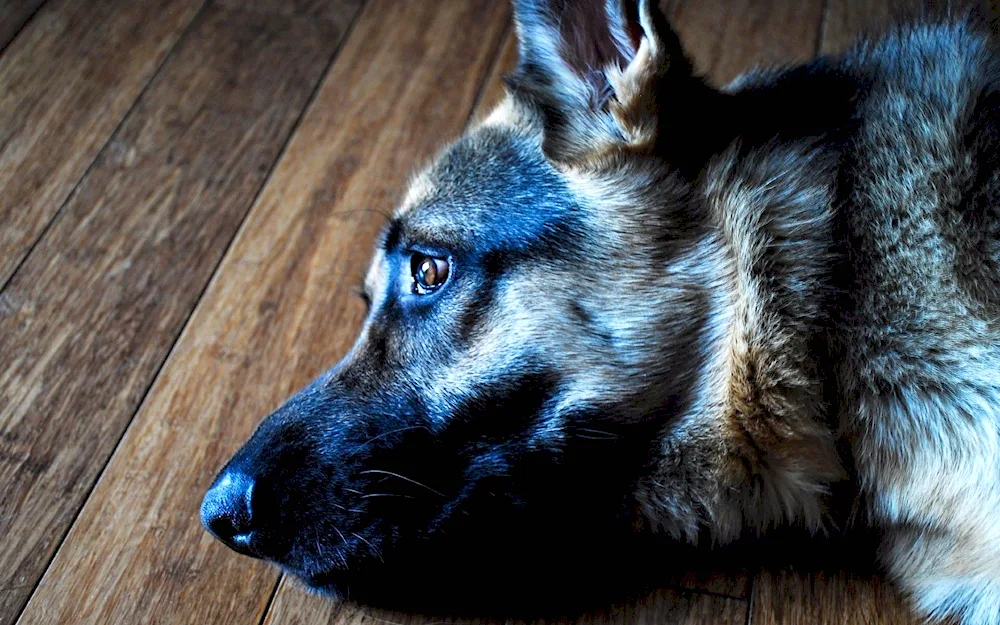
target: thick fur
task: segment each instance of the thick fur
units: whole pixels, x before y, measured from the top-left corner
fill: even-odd
[[[987,21],[972,15],[919,20],[802,67],[752,71],[720,91],[697,78],[662,14],[649,2],[524,0],[516,5],[521,58],[504,101],[414,178],[377,248],[364,286],[372,309],[355,346],[343,361],[267,419],[222,475],[253,481],[253,532],[240,550],[273,560],[319,589],[379,601],[406,588],[420,595],[490,586],[421,576],[434,559],[443,571],[502,571],[536,557],[605,561],[628,536],[656,537],[667,544],[719,545],[785,525],[829,534],[854,524],[876,527],[884,538],[879,561],[920,613],[973,625],[1000,623],[1000,58]],[[449,259],[449,281],[430,295],[413,292],[413,254]],[[846,508],[833,493],[848,492]]]

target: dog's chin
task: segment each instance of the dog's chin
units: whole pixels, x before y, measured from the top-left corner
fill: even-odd
[[[569,574],[559,563],[549,562],[544,575],[540,575],[539,565],[526,563],[521,567],[482,563],[476,568],[462,567],[462,574],[441,576],[439,567],[430,566],[433,572],[387,568],[363,573],[337,568],[307,576],[298,576],[310,591],[333,599],[346,601],[372,608],[399,612],[452,617],[532,620],[574,616],[633,596],[623,585],[613,585],[619,580],[607,580],[599,584]]]
[[[350,599],[350,581],[348,572],[337,568],[306,574],[282,567],[285,573],[297,578],[306,588],[315,593],[335,599]]]
[[[571,549],[515,550],[497,547],[485,536],[479,546],[466,543],[455,549],[452,545],[428,543],[414,550],[395,551],[383,561],[368,554],[359,554],[307,573],[283,567],[315,593],[379,609],[454,617],[536,620],[574,616],[634,597],[645,588],[651,579],[634,565],[637,560],[635,546],[603,540],[580,542]]]
[[[421,573],[410,568],[382,566],[358,568],[345,568],[339,566],[306,575],[285,569],[300,580],[311,592],[337,600],[343,600],[379,609],[406,612],[449,614],[472,614],[480,611],[493,612],[489,606],[494,602],[489,593],[470,593],[468,586],[459,587],[455,580],[436,578],[425,571]]]
[[[353,598],[353,588],[359,585],[367,585],[365,581],[380,576],[378,569],[385,568],[385,563],[369,554],[358,554],[339,551],[332,561],[325,559],[321,560],[311,554],[302,558],[301,562],[291,563],[286,560],[273,562],[286,574],[297,579],[310,591],[334,598]]]

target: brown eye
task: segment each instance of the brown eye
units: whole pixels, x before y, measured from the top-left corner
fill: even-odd
[[[414,292],[420,294],[426,294],[437,289],[447,280],[450,268],[448,260],[417,253],[412,256],[411,263],[411,268],[414,281]]]

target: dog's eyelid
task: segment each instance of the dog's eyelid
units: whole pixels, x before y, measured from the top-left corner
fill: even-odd
[[[422,255],[451,260],[452,254],[447,247],[442,245],[423,242],[412,241],[401,247],[402,254],[406,256],[418,255]]]

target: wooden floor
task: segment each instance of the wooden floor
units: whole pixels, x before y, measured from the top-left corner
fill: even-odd
[[[378,613],[313,597],[274,569],[233,554],[205,534],[198,522],[199,499],[218,468],[269,410],[345,353],[362,319],[362,305],[348,294],[380,224],[377,213],[358,209],[390,209],[411,169],[499,96],[501,74],[516,57],[507,3],[487,0],[0,0],[0,624],[132,624],[425,623],[415,616]],[[762,571],[749,562],[744,572],[680,575],[677,583],[634,605],[615,606],[582,622],[790,624],[911,623],[896,596],[877,579]],[[752,63],[796,59],[838,50],[859,30],[884,19],[885,7],[867,0],[691,0],[670,5],[671,15],[698,67],[716,81],[726,81]]]

